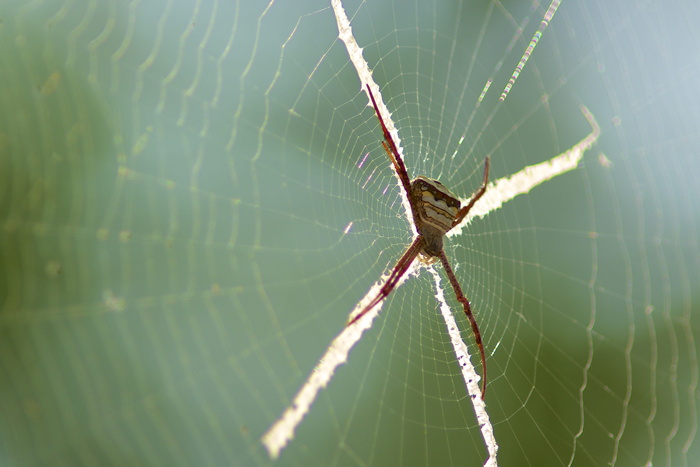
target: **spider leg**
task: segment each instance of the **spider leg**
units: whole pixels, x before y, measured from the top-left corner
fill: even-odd
[[[406,251],[398,261],[394,267],[390,275],[375,298],[357,314],[348,321],[348,326],[352,325],[389,295],[396,286],[400,278],[403,276],[423,247],[423,238],[419,234]]]
[[[411,199],[410,190],[411,181],[404,163],[392,138],[382,118],[369,84],[367,84],[366,87],[376,113],[381,125],[386,143],[383,142],[384,147],[398,174],[407,196],[409,200]]]
[[[385,141],[382,141],[382,145],[384,149],[391,161],[397,173],[400,173],[401,169],[401,167],[398,162],[398,161],[394,155],[391,151],[388,145]],[[403,184],[403,179],[402,181],[402,186]],[[410,199],[410,194],[409,197]]]
[[[476,320],[473,315],[469,301],[464,295],[460,286],[452,270],[445,254],[444,250],[441,250],[438,256],[446,272],[459,302],[463,304],[465,313],[470,323],[480,354],[483,374],[482,389],[482,400],[484,399],[487,381],[487,375],[484,349],[480,332]]]
[[[487,186],[488,180],[490,161],[489,157],[487,156],[484,163],[484,176],[482,184],[476,192],[472,196],[470,200],[467,205],[461,208],[457,214],[453,222],[452,227],[457,226],[466,216],[477,201],[484,195]]]

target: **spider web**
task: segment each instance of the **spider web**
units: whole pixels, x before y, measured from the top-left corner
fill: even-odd
[[[0,465],[269,464],[261,436],[286,408],[359,301],[408,246],[412,234],[397,181],[381,145],[381,131],[341,40],[331,7],[326,3],[50,1],[4,3],[0,28],[1,124],[0,385]],[[490,155],[492,180],[502,179],[567,151],[592,131],[580,108],[587,107],[600,125],[600,138],[576,169],[552,179],[470,223],[446,242],[446,253],[475,312],[488,356],[489,386],[486,404],[502,465],[695,465],[700,457],[697,441],[699,230],[697,174],[698,120],[696,3],[618,2],[563,0],[522,70],[518,66],[550,5],[536,2],[345,2],[345,12],[398,132],[409,173],[436,178],[464,199],[480,184],[484,156]],[[434,277],[421,268],[386,300],[378,317],[320,395],[278,460],[284,465],[483,464],[488,455],[436,298]],[[443,291],[472,354],[475,345],[449,286]],[[520,72],[504,102],[498,100],[516,69]]]

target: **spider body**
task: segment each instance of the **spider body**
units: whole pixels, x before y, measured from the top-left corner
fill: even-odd
[[[417,206],[418,218],[416,224],[417,232],[424,237],[424,244],[421,252],[426,256],[435,257],[443,250],[443,237],[452,227],[462,203],[441,183],[423,176],[419,176],[411,182],[411,194],[413,205]]]
[[[397,285],[400,279],[408,270],[413,262],[419,255],[430,263],[438,259],[444,268],[458,301],[463,305],[464,311],[470,323],[480,354],[483,374],[482,381],[482,398],[484,397],[486,386],[486,364],[484,348],[477,323],[473,315],[469,301],[464,295],[457,279],[453,272],[443,248],[443,240],[446,233],[461,223],[474,205],[484,194],[487,186],[489,169],[489,158],[485,158],[483,182],[466,205],[462,206],[458,198],[438,181],[420,175],[411,181],[408,172],[395,144],[383,120],[369,85],[367,85],[368,93],[383,130],[384,138],[382,144],[398,175],[409,202],[416,230],[418,234],[394,267],[377,295],[359,312],[350,318],[348,326],[352,325],[389,295]]]

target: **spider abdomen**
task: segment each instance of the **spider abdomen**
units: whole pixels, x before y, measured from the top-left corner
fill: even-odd
[[[417,228],[418,232],[426,238],[426,253],[433,255],[437,254],[442,247],[442,238],[451,228],[461,206],[461,202],[443,185],[439,181],[420,176],[411,182],[411,195],[419,217]]]

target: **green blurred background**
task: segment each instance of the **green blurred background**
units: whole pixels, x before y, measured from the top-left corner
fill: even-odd
[[[340,40],[331,8],[326,2],[3,0],[0,11],[0,465],[250,465],[270,463],[259,437],[287,406],[359,299],[411,242],[397,184],[380,143],[382,134]],[[500,465],[698,465],[698,326],[700,270],[698,183],[700,34],[694,24],[700,15],[698,2],[564,1],[504,104],[497,99],[549,6],[535,2],[351,2],[345,8],[399,132],[410,171],[437,178],[464,198],[479,184],[484,156],[491,155],[493,180],[564,152],[591,131],[578,107],[585,104],[597,118],[603,134],[578,169],[515,199],[450,241],[446,250],[477,315],[487,351],[490,381],[487,405],[498,443]],[[278,462],[283,465],[478,465],[486,459],[484,445],[434,298],[430,276],[424,271],[390,296],[379,318],[321,396]],[[477,99],[488,79],[494,84],[478,108]]]

